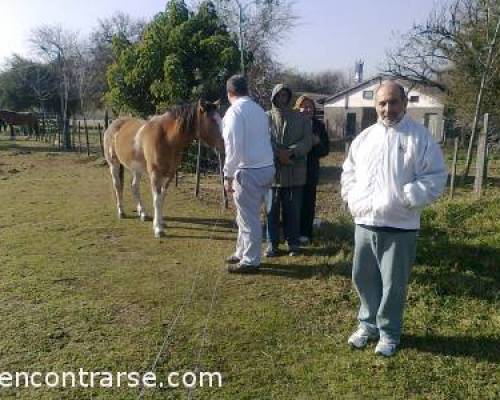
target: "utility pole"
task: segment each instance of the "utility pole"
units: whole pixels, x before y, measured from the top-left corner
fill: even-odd
[[[243,6],[239,0],[234,0],[238,8],[238,32],[239,40],[240,62],[240,71],[242,75],[245,75],[245,71],[244,50],[243,26],[244,20],[244,12],[250,3]]]

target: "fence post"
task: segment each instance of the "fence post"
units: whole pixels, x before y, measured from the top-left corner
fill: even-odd
[[[196,173],[196,179],[195,192],[195,196],[198,197],[199,196],[200,182],[200,177],[201,149],[201,142],[198,138],[198,150],[197,154]]]
[[[486,162],[486,157],[487,137],[489,121],[489,114],[485,112],[484,117],[484,123],[483,130],[479,134],[477,149],[476,164],[476,171],[474,185],[474,191],[479,198],[481,195],[482,189],[486,176],[485,166]]]
[[[454,139],[454,149],[452,165],[451,171],[450,188],[449,197],[450,201],[453,197],[455,188],[455,183],[457,164],[457,159],[459,143],[459,138],[457,135]]]
[[[109,121],[108,110],[106,107],[104,115],[104,129],[107,130],[109,125]]]
[[[225,189],[224,182],[223,165],[223,161],[220,152],[217,152],[219,165],[219,173],[222,190],[222,198],[223,206],[226,210],[228,207],[228,198],[227,193]]]
[[[71,126],[71,141],[72,148],[73,150],[76,146],[76,140],[77,130],[76,117],[77,116],[73,115],[71,121],[70,128]]]
[[[81,135],[81,122],[82,121],[78,120],[78,124],[77,128],[78,132],[78,151],[80,155],[82,150]]]
[[[103,139],[102,136],[102,129],[100,123],[98,123],[98,128],[99,140],[101,152],[102,156],[104,157]]]
[[[41,131],[42,137],[43,142],[47,143],[48,141],[47,133],[46,129],[45,120],[45,111],[42,115],[42,124]]]
[[[90,152],[89,135],[87,121],[85,115],[84,117],[84,129],[86,137],[87,155],[88,156],[90,156]]]

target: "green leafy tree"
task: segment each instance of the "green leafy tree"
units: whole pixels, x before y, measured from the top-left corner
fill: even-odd
[[[108,68],[108,78],[109,90],[106,96],[107,100],[115,110],[122,110],[145,116],[162,111],[168,106],[182,102],[192,101],[200,97],[215,99],[223,96],[225,80],[238,69],[239,54],[237,44],[220,19],[211,1],[203,2],[195,12],[189,10],[183,0],[172,0],[167,3],[165,11],[160,13],[146,26],[141,40],[131,44],[126,38],[118,36],[113,37],[113,50],[116,61]]]
[[[14,55],[10,59],[6,68],[0,75],[0,107],[18,111],[56,111],[58,106],[57,80],[54,65],[39,63]]]

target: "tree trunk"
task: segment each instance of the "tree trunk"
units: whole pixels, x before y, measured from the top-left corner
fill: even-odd
[[[476,102],[475,112],[471,132],[471,136],[469,140],[468,148],[464,170],[462,174],[462,178],[464,179],[468,176],[472,159],[472,152],[477,130],[478,123],[482,102],[483,95],[484,91],[484,86],[486,77],[486,73],[484,72],[481,80],[481,84],[479,90]]]

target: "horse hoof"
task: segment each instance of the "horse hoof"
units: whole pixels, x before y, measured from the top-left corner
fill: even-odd
[[[144,212],[143,214],[140,214],[140,220],[144,222],[147,221],[147,216]]]
[[[155,231],[154,235],[157,239],[161,238],[165,236],[165,232],[163,231]]]
[[[119,212],[118,214],[118,218],[121,219],[125,218],[125,213],[123,212]]]

